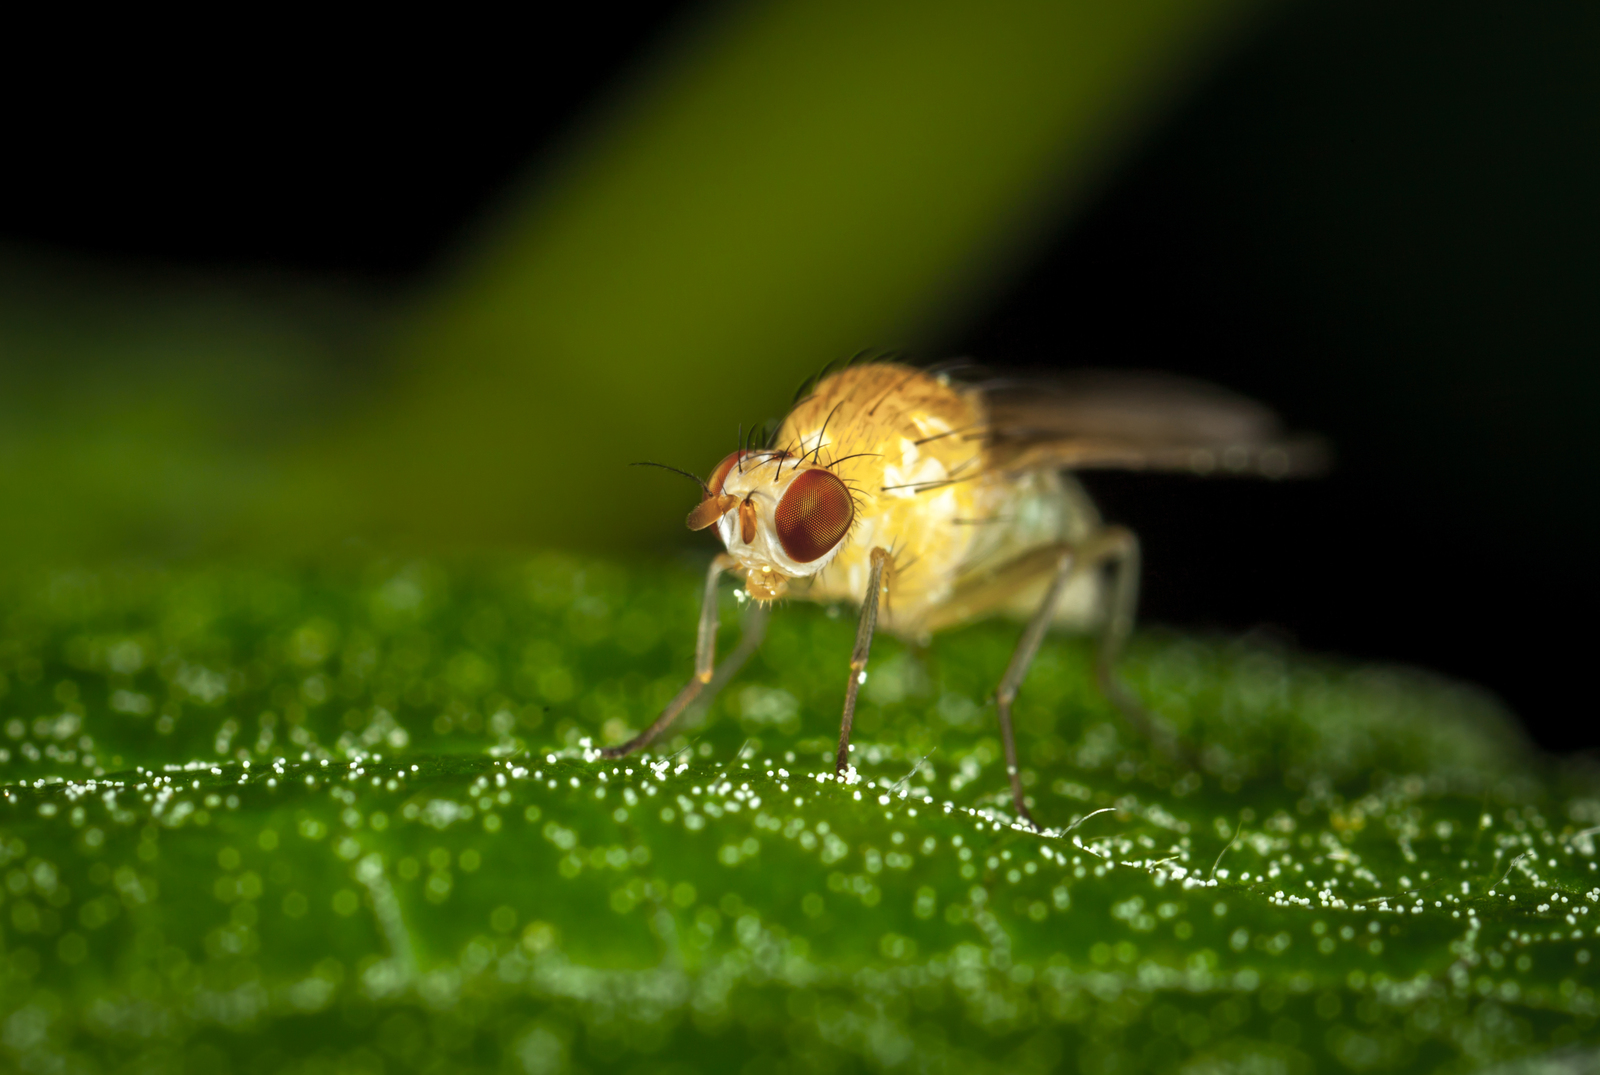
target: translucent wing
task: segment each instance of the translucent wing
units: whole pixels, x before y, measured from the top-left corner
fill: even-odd
[[[990,421],[986,436],[991,466],[1006,470],[1045,467],[1065,469],[1137,469],[1254,475],[1275,478],[1313,474],[1326,468],[1329,452],[1319,437],[1286,434],[1275,414],[1258,403],[1211,385],[1163,374],[1083,371],[1047,379],[1000,381],[981,386]]]

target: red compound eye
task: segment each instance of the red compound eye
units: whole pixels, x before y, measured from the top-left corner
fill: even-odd
[[[829,553],[846,535],[853,519],[853,503],[848,489],[840,479],[826,469],[811,469],[803,472],[795,478],[779,503],[775,515],[776,534],[786,554],[798,563],[810,563]]]

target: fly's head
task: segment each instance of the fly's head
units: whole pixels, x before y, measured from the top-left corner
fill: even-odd
[[[688,526],[695,531],[715,526],[728,551],[744,569],[747,593],[759,600],[772,600],[783,596],[791,579],[813,575],[822,570],[845,544],[856,510],[850,490],[831,470],[776,451],[740,451],[723,459],[706,484],[706,496],[688,516]]]

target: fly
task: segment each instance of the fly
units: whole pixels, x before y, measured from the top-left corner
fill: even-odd
[[[620,758],[650,744],[695,700],[713,695],[761,643],[770,601],[786,596],[860,606],[860,619],[846,683],[835,771],[846,772],[852,723],[875,632],[882,630],[919,642],[944,629],[1002,613],[1027,623],[994,696],[1015,810],[1036,827],[1024,800],[1011,721],[1012,705],[1047,631],[1054,626],[1097,634],[1095,672],[1099,688],[1138,730],[1159,743],[1168,740],[1114,673],[1115,662],[1133,627],[1139,580],[1139,542],[1130,529],[1106,524],[1071,471],[1110,468],[1288,477],[1318,470],[1325,454],[1315,438],[1289,438],[1266,408],[1209,385],[1156,374],[1080,373],[1050,380],[963,384],[944,374],[886,361],[846,367],[822,379],[791,411],[766,447],[743,447],[717,464],[687,522],[691,530],[715,529],[725,548],[713,561],[705,580],[694,676],[645,731],[603,754]],[[740,578],[754,604],[741,642],[719,669],[715,662],[718,581],[725,572]]]

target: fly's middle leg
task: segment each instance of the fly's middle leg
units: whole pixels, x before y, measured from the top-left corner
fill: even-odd
[[[893,572],[890,554],[883,548],[874,548],[871,553],[867,590],[862,606],[857,636],[850,663],[850,672],[842,717],[836,764],[836,773],[843,774],[849,765],[849,742],[859,688],[865,679],[865,671],[878,616],[880,598],[887,600]]]
[[[764,640],[771,609],[770,602],[752,601],[746,613],[739,642],[727,656],[716,665],[713,677],[700,694],[685,710],[709,704],[720,692],[723,687],[740,671]]]

